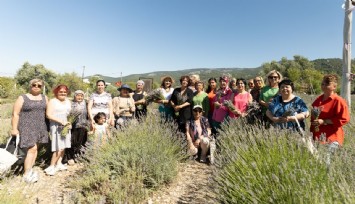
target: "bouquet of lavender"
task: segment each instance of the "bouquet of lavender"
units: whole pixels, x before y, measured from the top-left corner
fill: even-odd
[[[67,118],[67,122],[68,122],[64,127],[61,132],[61,136],[66,137],[68,135],[69,131],[69,130],[71,126],[78,118],[81,113],[82,112],[76,111],[72,111],[68,114]]]
[[[223,105],[227,107],[229,110],[233,112],[235,109],[236,111],[236,108],[232,102],[231,100],[224,100],[223,103]]]
[[[153,90],[146,95],[145,98],[145,99],[148,104],[154,101],[159,100],[164,100],[165,98],[161,90],[160,89],[157,89]]]
[[[323,107],[313,107],[311,111],[311,113],[314,118],[314,120],[318,120],[319,116],[322,111]],[[316,131],[314,132],[319,132],[319,126],[315,126],[314,130]]]
[[[294,116],[294,114],[296,111],[293,107],[289,107],[283,114],[282,117]]]

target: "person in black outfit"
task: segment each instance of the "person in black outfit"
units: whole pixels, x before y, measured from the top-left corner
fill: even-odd
[[[136,82],[136,90],[134,91],[132,96],[135,102],[135,115],[136,119],[141,120],[141,118],[146,116],[147,114],[147,106],[146,102],[144,98],[147,92],[143,91],[144,83],[144,81],[140,80]]]
[[[177,121],[179,131],[183,133],[186,133],[186,122],[191,119],[192,113],[192,105],[193,91],[187,87],[190,85],[190,80],[189,76],[182,76],[180,79],[181,87],[174,89],[170,102],[175,112],[175,116],[174,116],[176,123]]]

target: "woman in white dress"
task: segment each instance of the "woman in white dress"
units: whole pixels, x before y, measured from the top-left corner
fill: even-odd
[[[65,85],[58,85],[53,91],[55,98],[51,99],[48,104],[46,112],[46,116],[50,121],[51,147],[52,152],[53,152],[50,165],[45,171],[47,175],[55,175],[56,172],[62,170],[66,170],[66,166],[62,165],[62,158],[64,155],[64,150],[71,147],[71,134],[70,130],[66,136],[61,136],[61,133],[65,125],[71,125],[67,120],[67,116],[69,115],[71,108],[71,103],[69,99],[66,98],[69,93],[69,88]]]

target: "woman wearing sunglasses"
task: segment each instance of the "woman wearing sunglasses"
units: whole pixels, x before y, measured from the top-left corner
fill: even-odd
[[[268,85],[264,86],[261,90],[260,95],[259,102],[262,107],[262,110],[264,117],[267,109],[268,109],[269,105],[269,104],[276,95],[278,94],[279,90],[279,83],[282,79],[282,76],[279,71],[273,70],[267,74]]]
[[[14,136],[20,136],[20,142],[19,144],[20,148],[24,148],[27,149],[27,153],[24,164],[24,173],[23,178],[25,182],[32,183],[38,181],[38,173],[33,171],[32,168],[35,162],[37,155],[37,149],[39,143],[48,143],[48,134],[46,125],[45,120],[45,114],[46,108],[48,101],[47,97],[41,94],[44,83],[41,79],[32,79],[29,83],[29,93],[24,94],[18,97],[14,105],[12,116],[12,127],[11,134]]]

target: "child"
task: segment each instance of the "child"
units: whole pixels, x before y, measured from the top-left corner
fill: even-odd
[[[106,122],[106,114],[103,112],[98,112],[94,117],[94,119],[95,123],[93,132],[95,137],[94,140],[95,143],[100,145],[105,143],[110,135],[109,132],[109,126]]]

